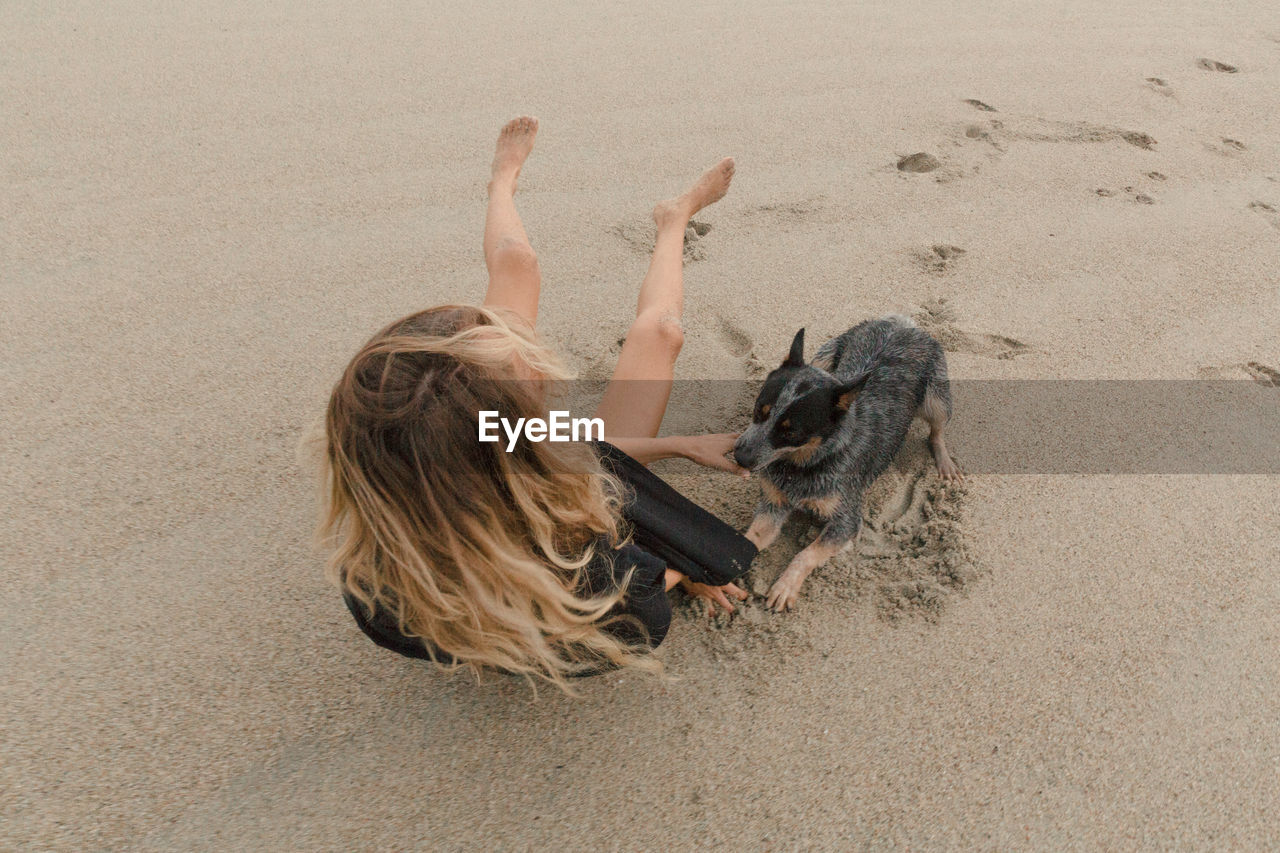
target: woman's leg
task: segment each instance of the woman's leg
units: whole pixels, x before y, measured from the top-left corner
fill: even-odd
[[[483,305],[489,307],[510,309],[525,318],[532,327],[536,320],[541,279],[537,256],[530,244],[514,202],[514,195],[520,170],[533,146],[538,127],[537,118],[521,117],[508,122],[500,133],[493,162],[483,243],[485,259],[490,279]]]
[[[655,436],[661,424],[671,390],[675,362],[683,343],[681,320],[683,308],[683,245],[685,229],[692,215],[725,196],[735,169],[733,158],[726,158],[709,170],[684,194],[656,205],[653,215],[657,228],[657,237],[649,268],[640,289],[635,319],[625,339],[617,365],[596,414],[605,422],[605,436],[632,437]]]

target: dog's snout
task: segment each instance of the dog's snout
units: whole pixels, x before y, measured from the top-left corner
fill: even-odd
[[[734,445],[732,454],[734,461],[743,468],[750,469],[754,467],[755,461],[753,454],[749,453],[740,440]]]

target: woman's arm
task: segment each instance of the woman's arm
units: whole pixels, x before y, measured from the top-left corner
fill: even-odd
[[[646,465],[658,460],[672,458],[685,458],[680,446],[681,436],[665,436],[661,437],[605,437],[606,440],[640,463]]]
[[[609,442],[642,464],[647,465],[657,460],[671,458],[684,458],[704,466],[748,477],[750,473],[726,456],[731,450],[739,434],[706,434],[690,436],[631,437],[604,438]]]

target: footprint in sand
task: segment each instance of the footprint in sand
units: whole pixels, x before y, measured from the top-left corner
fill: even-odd
[[[1091,143],[1121,140],[1133,146],[1147,150],[1154,150],[1157,140],[1145,132],[1129,130],[1084,122],[1062,122],[1037,119],[1015,134],[1020,138],[1032,141],[1064,143]]]
[[[715,335],[729,356],[737,362],[736,369],[742,370],[742,376],[746,379],[762,379],[777,365],[770,360],[763,360],[757,355],[753,339],[741,328],[720,314],[713,315]],[[754,393],[748,385],[742,386],[754,400]],[[750,409],[750,399],[744,404]]]
[[[705,259],[705,251],[697,242],[711,230],[710,224],[691,219],[685,231],[683,253],[686,260],[694,261]]]
[[[997,109],[977,99],[964,99],[963,102],[979,110],[987,112],[997,112]]]
[[[1134,203],[1146,205],[1153,205],[1155,201],[1154,197],[1144,192],[1142,192],[1133,186],[1125,186],[1123,189],[1124,194]],[[1097,196],[1107,198],[1114,197],[1118,194],[1117,191],[1107,188],[1099,188],[1094,191]]]
[[[640,254],[649,255],[653,252],[655,238],[654,227],[651,223],[628,222],[613,226],[609,229],[634,251]],[[705,259],[706,252],[699,242],[711,229],[711,225],[697,220],[691,220],[685,231],[683,252],[685,261],[700,261]]]
[[[1163,78],[1155,77],[1149,77],[1144,79],[1150,89],[1166,97],[1174,97],[1174,91]]]
[[[960,155],[976,153],[972,148],[965,149],[969,143],[979,142],[993,149],[986,152],[987,159],[994,163],[1016,142],[1065,143],[1069,144],[1123,142],[1146,151],[1155,151],[1158,141],[1147,132],[1086,122],[1055,121],[1032,116],[1012,116],[1002,112],[1002,120],[990,119],[979,122],[969,121],[957,127],[949,144],[957,147]],[[979,162],[949,163],[937,180],[943,180],[960,175],[979,172],[982,166]],[[898,169],[904,171],[919,171],[911,168],[918,158],[929,157],[936,163],[937,157],[921,152],[899,160]]]
[[[951,271],[958,259],[967,254],[966,250],[957,246],[946,244],[934,244],[926,250],[917,250],[913,255],[917,263],[924,271],[935,274],[941,274]]]
[[[750,337],[740,328],[723,317],[717,314],[717,335],[729,353],[736,358],[748,358],[753,352],[754,344]]]
[[[1280,371],[1257,362],[1252,361],[1245,364],[1245,368],[1250,374],[1254,380],[1262,384],[1272,387],[1280,387]]]
[[[1199,58],[1196,63],[1199,68],[1210,71],[1225,73],[1237,73],[1238,69],[1236,66],[1206,58]]]
[[[1152,151],[1157,143],[1155,139],[1148,134],[1134,131],[1120,131],[1120,138],[1126,142],[1137,147]]]
[[[1004,124],[999,120],[992,119],[985,122],[967,124],[962,132],[965,139],[987,143],[1000,153],[1004,153],[1006,148],[1002,141]]]
[[[992,134],[997,133],[1003,126],[1001,122],[993,120],[986,125],[978,124],[972,124],[967,126],[964,131],[964,135],[967,139],[984,141],[996,144]]]
[[[775,227],[783,227],[807,222],[823,214],[827,206],[827,198],[823,194],[809,198],[767,203],[743,210],[742,216],[751,221],[764,221]]]
[[[1204,148],[1217,154],[1225,157],[1236,158],[1243,152],[1248,151],[1248,146],[1244,143],[1236,139],[1224,137],[1220,137],[1218,142],[1203,142]]]
[[[938,340],[946,351],[968,353],[992,359],[1003,360],[1011,359],[1031,351],[1030,346],[1013,338],[994,334],[968,332],[956,327],[957,314],[945,297],[928,300],[913,317],[920,327]]]
[[[1266,217],[1270,224],[1275,228],[1280,229],[1280,213],[1275,206],[1261,201],[1253,201],[1248,206],[1248,208]]]
[[[1155,204],[1155,198],[1147,192],[1135,186],[1124,186],[1123,191],[1130,200],[1135,203],[1145,205]],[[1157,171],[1151,171],[1143,174],[1150,180],[1162,182],[1168,179],[1165,175]],[[1097,196],[1104,197],[1113,197],[1117,195],[1117,191],[1107,188],[1099,188],[1094,191]]]
[[[1268,387],[1280,388],[1280,371],[1256,361],[1248,361],[1239,363],[1201,367],[1197,373],[1198,377],[1204,379],[1248,379]]]
[[[964,126],[963,134],[966,138],[989,142],[1002,150],[1011,141],[1023,141],[1057,143],[1099,143],[1113,141],[1121,141],[1144,150],[1154,150],[1159,141],[1145,132],[1086,122],[1072,122],[1048,120],[1036,117],[1010,117],[1000,121],[991,121],[985,126],[970,123]]]
[[[1132,186],[1125,186],[1124,190],[1129,196],[1134,203],[1147,205],[1151,205],[1155,203],[1155,199],[1146,193],[1140,191]]]
[[[926,152],[918,152],[913,154],[900,157],[896,164],[897,171],[909,173],[925,173],[934,171],[941,167],[941,162],[933,155]]]
[[[650,223],[637,222],[620,223],[608,229],[618,237],[634,251],[641,254],[651,254],[654,246],[654,226]]]

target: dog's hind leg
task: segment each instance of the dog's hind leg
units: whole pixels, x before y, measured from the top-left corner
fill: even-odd
[[[916,414],[928,423],[930,428],[929,443],[940,477],[946,482],[958,482],[963,480],[963,475],[949,453],[944,437],[944,428],[949,421],[952,409],[948,384],[944,371],[940,377],[936,376],[929,384],[923,401]]]

